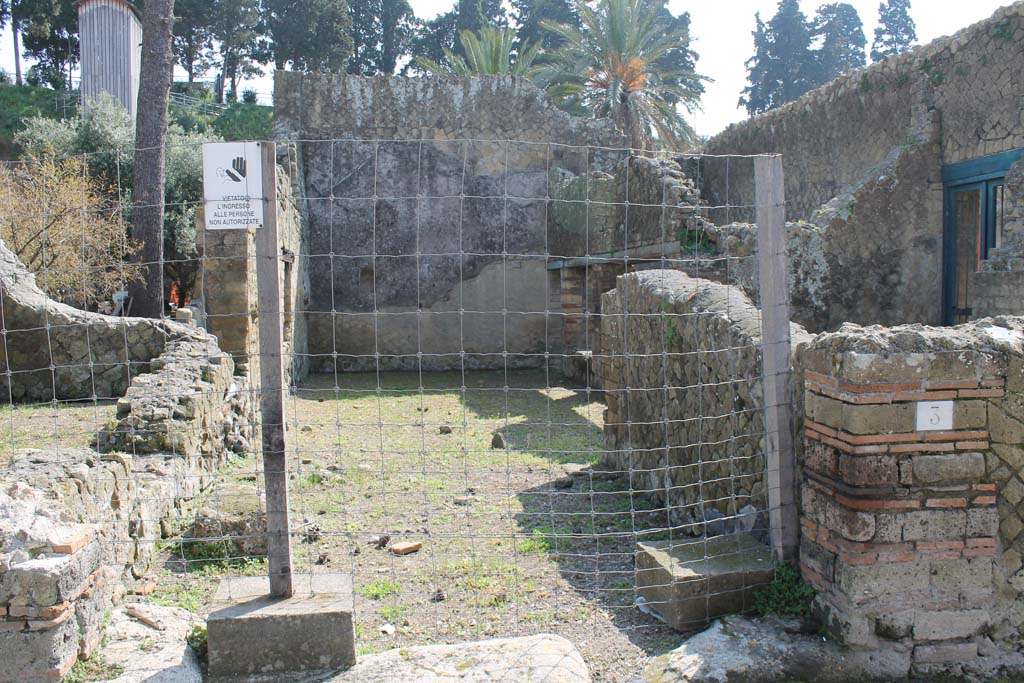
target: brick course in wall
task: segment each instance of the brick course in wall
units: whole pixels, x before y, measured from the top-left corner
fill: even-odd
[[[851,647],[884,652],[895,674],[967,673],[999,668],[1001,652],[996,643],[1012,646],[1019,638],[1018,592],[1004,590],[1021,567],[1018,539],[1024,526],[1017,506],[1024,498],[1019,472],[1024,460],[1008,463],[1024,440],[1021,363],[1024,352],[1024,319],[999,320],[945,330],[915,326],[889,329],[846,326],[837,333],[820,336],[797,352],[804,379],[805,405],[800,562],[804,578],[820,592],[814,607],[831,632]],[[952,428],[934,431],[918,429],[919,405],[952,401]]]

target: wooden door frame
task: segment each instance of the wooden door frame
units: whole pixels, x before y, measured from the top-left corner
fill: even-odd
[[[944,191],[943,202],[943,281],[942,286],[943,298],[942,307],[944,324],[949,325],[955,324],[956,313],[953,309],[956,304],[957,271],[956,224],[955,197],[957,193],[974,190],[980,190],[982,209],[982,255],[985,259],[992,244],[995,215],[991,215],[990,206],[994,197],[994,187],[1004,179],[1010,167],[1018,160],[1024,158],[1024,148],[944,166],[942,174]]]

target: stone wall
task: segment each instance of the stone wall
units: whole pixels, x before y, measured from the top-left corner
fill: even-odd
[[[165,352],[150,363],[153,372],[135,377],[127,395],[118,402],[118,418],[98,435],[98,450],[57,448],[14,452],[10,466],[0,473],[0,618],[0,650],[7,657],[0,671],[0,682],[61,678],[80,656],[87,657],[99,644],[105,611],[124,594],[123,575],[142,577],[151,564],[159,540],[168,534],[168,522],[190,501],[215,482],[217,470],[250,443],[255,419],[244,379],[234,376],[232,358],[218,349],[212,337],[201,340],[170,341]]]
[[[575,118],[556,108],[542,91],[525,80],[508,77],[461,79],[415,79],[312,75],[277,73],[275,132],[279,139],[296,141],[299,199],[306,213],[302,253],[308,263],[310,298],[305,310],[311,366],[314,370],[409,369],[435,369],[533,366],[541,364],[549,344],[548,306],[558,281],[548,276],[548,191],[556,169],[570,175],[611,168],[627,154],[611,149],[624,142],[607,122]]]
[[[827,303],[823,312],[805,319],[814,329],[834,329],[840,321],[893,324],[903,322],[941,323],[942,203],[941,165],[1024,147],[1024,130],[1018,93],[1024,91],[1024,1],[998,10],[993,17],[953,35],[849,74],[778,109],[733,126],[709,142],[704,151],[710,154],[740,154],[781,153],[785,159],[787,212],[790,220],[807,220],[829,233],[824,254],[828,268],[820,288]],[[754,202],[753,174],[748,161],[711,160],[702,168],[702,189],[713,205],[748,205]]]
[[[911,326],[893,328],[846,326],[800,347],[797,356],[806,385],[800,558],[804,577],[820,591],[814,606],[830,631],[850,647],[872,653],[873,660],[894,676],[991,674],[1004,665],[1020,666],[1024,661],[1018,652],[1024,620],[1019,592],[1024,539],[1022,470],[1024,443],[1024,319],[1002,318],[948,329]]]
[[[0,334],[0,396],[4,402],[86,399],[109,400],[123,395],[133,378],[148,371],[149,361],[163,352],[169,341],[176,339],[204,339],[206,334],[195,328],[165,320],[108,316],[84,311],[49,299],[36,285],[34,277],[0,241],[0,313],[4,322]]]
[[[600,343],[594,354],[594,370],[604,389],[606,402],[604,466],[629,475],[633,489],[649,493],[666,502],[673,523],[699,535],[704,521],[766,510],[763,402],[761,379],[761,314],[738,288],[692,277],[676,270],[649,270],[618,277],[616,288],[603,296]],[[791,326],[794,342],[808,339],[799,325]]]
[[[126,572],[140,578],[147,569],[172,513],[212,483],[212,475],[232,454],[247,448],[255,421],[244,376],[235,377],[232,359],[218,348],[216,338],[195,327],[167,321],[112,317],[84,312],[49,300],[36,286],[34,278],[0,242],[0,290],[5,327],[5,388],[9,399],[41,401],[81,398],[97,400],[118,398],[117,419],[97,436],[98,450],[65,447],[16,451],[0,474],[0,650],[3,654],[0,681],[59,680],[80,656],[88,656],[99,644],[105,611],[125,592],[120,580]]]

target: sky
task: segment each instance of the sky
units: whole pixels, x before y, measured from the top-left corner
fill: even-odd
[[[745,63],[753,53],[753,31],[756,11],[766,20],[774,15],[778,0],[669,0],[669,7],[675,15],[688,10],[692,16],[693,47],[700,55],[697,72],[714,80],[707,84],[701,110],[688,116],[699,135],[713,135],[733,123],[746,118],[746,112],[736,104],[746,83]],[[916,23],[919,42],[925,43],[989,17],[999,7],[1009,4],[1011,0],[912,0],[911,14]],[[846,0],[856,7],[864,23],[869,49],[878,17],[879,0]],[[408,0],[420,18],[430,18],[451,8],[456,0]],[[0,33],[0,68],[13,73],[13,47],[9,30]],[[256,89],[263,101],[268,101],[274,87],[270,73],[262,78],[243,84],[242,88]],[[826,0],[801,0],[802,10],[810,16]]]

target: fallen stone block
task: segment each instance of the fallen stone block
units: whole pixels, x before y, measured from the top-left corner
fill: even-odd
[[[692,631],[704,626],[714,617],[748,611],[752,608],[754,591],[771,582],[774,576],[774,564],[770,549],[745,532],[733,535],[682,541],[661,541],[638,544],[636,583],[638,593],[646,605],[675,629],[682,631]]]
[[[394,543],[390,546],[390,550],[396,555],[406,555],[417,552],[422,548],[422,542],[417,541],[413,542],[398,542]]]
[[[395,683],[400,682],[435,683],[506,683],[533,681],[549,681],[553,683],[591,683],[591,677],[582,656],[570,642],[561,636],[545,634],[528,637],[504,639],[449,645],[437,645],[396,649],[377,654],[361,656],[356,666],[329,679],[324,683]]]
[[[236,553],[243,556],[266,556],[267,550],[266,515],[259,490],[251,486],[227,484],[216,487],[209,495],[209,503],[197,511],[185,543],[202,543],[202,539],[216,539],[212,543],[222,543],[225,538],[229,537]]]

